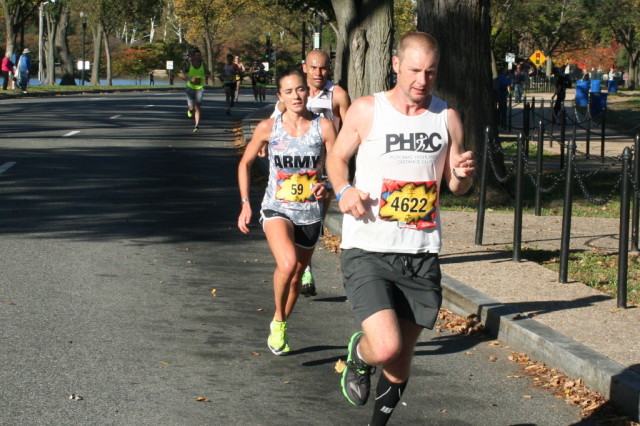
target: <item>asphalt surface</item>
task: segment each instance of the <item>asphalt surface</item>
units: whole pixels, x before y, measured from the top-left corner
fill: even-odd
[[[181,93],[148,93],[0,100],[3,114],[12,118],[2,124],[0,154],[0,245],[2,249],[0,283],[0,360],[0,425],[102,424],[331,425],[367,424],[372,407],[351,407],[342,396],[334,364],[345,355],[348,338],[357,328],[342,289],[337,254],[320,249],[313,258],[319,296],[300,299],[290,322],[291,356],[277,357],[268,352],[266,341],[273,308],[271,282],[274,265],[264,236],[256,223],[247,237],[235,229],[239,205],[235,174],[238,150],[231,140],[240,119],[258,108],[247,95],[227,118],[219,91],[207,93],[201,133],[192,135]],[[507,358],[513,350],[505,344],[492,345],[490,340],[425,330],[417,347],[411,381],[391,424],[457,425],[565,425],[579,422],[578,409],[537,388]],[[262,192],[256,185],[250,197],[255,212]]]

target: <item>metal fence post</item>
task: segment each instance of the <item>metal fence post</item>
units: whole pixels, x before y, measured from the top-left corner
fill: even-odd
[[[523,113],[523,128],[522,132],[525,134],[529,134],[529,128],[530,110],[530,106],[529,102],[524,104]]]
[[[507,112],[508,110],[508,117],[507,115],[508,121],[507,123],[508,127],[508,131],[511,132],[512,128],[512,119],[513,105],[512,100],[513,102],[513,97],[511,93],[509,93],[508,103],[508,107]]]
[[[591,134],[591,126],[592,122],[591,111],[591,96],[589,93],[589,98],[587,106],[587,119],[586,140],[586,144],[588,148],[590,146]]]
[[[559,282],[564,283],[568,283],[568,267],[570,243],[570,235],[572,215],[573,180],[574,167],[573,167],[576,148],[575,142],[573,139],[569,145],[569,149],[567,165],[565,171],[566,171],[563,215],[560,259]]]
[[[640,204],[638,197],[640,194],[639,187],[640,189],[640,134],[636,134],[634,141],[635,152],[633,174],[634,183],[633,188],[633,202],[632,225],[632,250],[638,251],[638,244],[639,224]]]
[[[489,146],[492,139],[491,127],[487,126],[485,130],[484,145],[482,153],[481,164],[479,188],[479,195],[477,212],[475,245],[482,245],[485,210],[486,194],[488,163],[488,156],[490,155]]]
[[[516,165],[516,179],[515,198],[514,221],[514,236],[513,259],[515,261],[521,261],[521,256],[522,223],[523,186],[524,162],[524,156],[523,152],[524,146],[524,137],[521,132],[518,136],[518,141]]]
[[[606,127],[605,129],[606,123],[606,108],[603,108],[602,112],[601,121],[601,161],[604,162],[605,160],[605,135]]]
[[[560,169],[564,169],[565,155],[565,150],[567,150],[566,137],[566,112],[563,105],[560,112],[561,116],[560,137]]]
[[[543,164],[543,150],[544,132],[545,128],[542,120],[540,120],[538,127],[537,155],[536,168],[536,177],[535,200],[535,216],[541,216],[541,195],[542,193],[541,188],[542,184]]]
[[[617,306],[627,308],[627,286],[628,264],[629,229],[629,165],[632,155],[629,147],[626,147],[623,152],[622,178],[621,187],[620,216],[620,227],[619,244],[618,267],[617,290]]]

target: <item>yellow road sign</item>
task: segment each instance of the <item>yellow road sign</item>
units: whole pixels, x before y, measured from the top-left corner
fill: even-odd
[[[546,57],[540,50],[536,50],[529,58],[532,63],[537,67],[541,65],[546,61]]]

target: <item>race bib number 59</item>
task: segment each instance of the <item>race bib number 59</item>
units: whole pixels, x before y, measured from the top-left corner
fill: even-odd
[[[316,201],[312,193],[312,185],[318,183],[317,171],[313,171],[301,173],[288,174],[278,170],[277,174],[276,197],[279,200],[283,202],[309,202]]]
[[[438,204],[438,197],[437,184],[435,181],[429,182],[407,182],[388,179],[384,179],[382,187],[379,214],[381,220],[392,222],[398,222],[398,226],[402,228],[420,229],[424,229],[436,226],[435,221],[436,208]]]

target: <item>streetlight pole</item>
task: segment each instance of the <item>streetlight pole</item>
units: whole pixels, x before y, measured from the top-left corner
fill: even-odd
[[[82,27],[83,31],[82,40],[82,55],[81,78],[81,85],[85,86],[85,67],[86,69],[85,62],[85,51],[86,29],[86,25],[87,27],[86,19],[86,15],[83,10],[80,13],[80,17],[82,21]]]
[[[43,59],[43,12],[44,6],[49,1],[40,3],[39,8],[39,24],[38,29],[39,27],[38,58],[38,79],[41,86],[42,84],[42,79],[43,69],[42,65]]]

